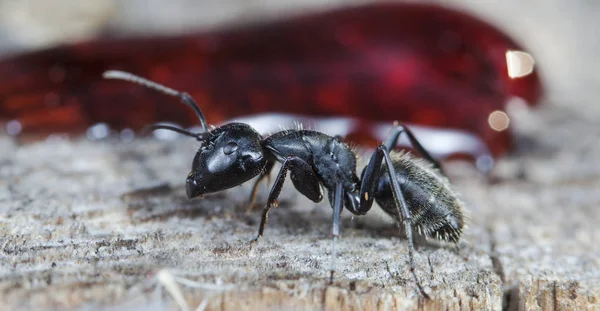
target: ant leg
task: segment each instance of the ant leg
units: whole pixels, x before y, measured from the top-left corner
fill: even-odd
[[[368,164],[364,169],[361,182],[359,209],[352,211],[355,214],[363,215],[367,213],[372,206],[374,199],[374,195],[377,188],[379,179],[381,174],[381,165],[384,155],[380,152],[376,151],[372,156]],[[400,134],[404,133],[408,136],[409,140],[416,150],[425,158],[433,164],[435,168],[439,170],[443,175],[444,173],[439,162],[433,158],[430,154],[420,143],[409,128],[403,125],[396,125],[392,130],[388,137],[380,147],[390,151],[397,144]]]
[[[377,149],[376,153],[382,154],[386,162],[387,173],[388,173],[392,188],[392,192],[397,210],[398,217],[403,217],[399,221],[403,220],[409,245],[409,260],[410,270],[419,290],[424,297],[429,298],[423,289],[418,278],[415,273],[414,251],[415,252],[413,237],[412,220],[412,216],[409,210],[400,186],[393,164],[388,151],[384,145],[380,145]]]
[[[355,214],[360,215],[364,215],[369,211],[373,204],[375,196],[381,173],[381,165],[383,157],[383,154],[379,152],[374,152],[370,159],[368,164],[365,168],[362,175],[361,179],[361,185],[359,194],[360,198],[359,206],[357,210],[351,211]]]
[[[323,195],[320,180],[312,166],[300,158],[294,157],[290,164],[290,178],[296,190],[315,203],[322,201]]]
[[[263,236],[264,231],[268,217],[268,212],[273,206],[277,206],[277,200],[281,192],[285,179],[287,175],[287,171],[290,164],[290,158],[285,159],[278,174],[269,194],[267,202],[264,207],[262,214],[258,233],[256,237],[250,241],[250,245],[251,244],[255,243],[259,238]]]
[[[439,162],[431,156],[431,155],[421,144],[416,138],[412,132],[409,128],[405,126],[400,124],[395,126],[383,144],[388,151],[391,151],[394,146],[396,146],[400,135],[404,133],[407,135],[410,142],[417,151],[426,159],[433,164],[435,168],[439,170],[443,175],[444,173]]]
[[[297,190],[310,199],[315,202],[320,201],[322,197],[320,185],[317,177],[311,166],[300,158],[292,156],[285,159],[282,164],[279,172],[272,187],[266,204],[264,207],[258,234],[251,242],[252,243],[256,242],[263,234],[265,229],[269,211],[273,206],[277,206],[277,199],[281,192],[288,170],[291,171],[291,178]]]
[[[247,210],[249,212],[251,211],[254,205],[259,185],[265,178],[269,179],[271,171],[275,163],[274,161],[268,161],[263,172],[261,174],[256,180],[251,191],[249,199],[249,204]]]
[[[332,256],[330,274],[330,284],[332,284],[335,271],[336,251],[336,243],[339,235],[340,229],[340,215],[342,211],[343,201],[344,192],[342,183],[337,183],[335,189],[333,207],[333,217],[332,234],[333,238],[332,243]]]

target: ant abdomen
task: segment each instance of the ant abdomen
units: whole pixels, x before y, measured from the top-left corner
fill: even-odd
[[[436,168],[429,162],[420,158],[416,158],[405,152],[391,152],[390,154],[396,173],[396,177],[399,182],[411,216],[411,221],[417,233],[424,236],[455,243],[459,240],[464,226],[463,213],[463,204],[457,197],[456,193],[451,189],[448,179]],[[377,202],[383,210],[395,219],[398,219],[398,210],[395,203],[388,174],[382,174],[375,196]]]

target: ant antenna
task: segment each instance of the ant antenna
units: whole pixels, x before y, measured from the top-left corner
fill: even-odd
[[[192,137],[201,142],[206,140],[210,136],[209,132],[206,132],[196,133],[177,127],[169,125],[161,124],[154,124],[145,129],[144,132],[151,130],[153,131],[159,129],[170,130],[186,136]]]
[[[115,79],[127,81],[135,83],[170,96],[178,97],[181,101],[183,103],[187,105],[193,109],[198,117],[202,128],[204,132],[207,132],[207,126],[205,118],[200,108],[193,98],[187,92],[181,92],[158,83],[127,72],[115,70],[110,70],[103,73],[103,78],[108,79]],[[186,131],[181,129],[176,130],[173,128],[163,128],[197,138],[197,135],[189,135],[191,132],[183,133]]]

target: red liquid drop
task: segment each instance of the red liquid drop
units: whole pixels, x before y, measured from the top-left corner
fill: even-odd
[[[209,123],[216,124],[235,117],[260,113],[280,112],[325,117],[355,117],[368,123],[397,121],[436,128],[455,129],[480,137],[495,157],[510,149],[511,130],[497,131],[489,127],[488,117],[493,111],[504,110],[506,102],[514,95],[533,105],[541,95],[541,84],[536,73],[520,79],[508,78],[505,56],[507,50],[522,50],[516,43],[492,26],[469,15],[437,6],[408,3],[389,4],[373,4],[292,18],[264,24],[182,36],[117,40],[105,39],[54,48],[10,58],[0,63],[0,121],[18,120],[23,134],[61,132],[79,133],[96,122],[105,122],[113,129],[131,128],[137,130],[154,122],[171,121],[187,127],[198,122],[190,109],[175,99],[124,81],[108,81],[101,78],[102,72],[112,69],[125,70],[191,94],[201,106]],[[361,142],[375,137],[360,138],[353,134]]]

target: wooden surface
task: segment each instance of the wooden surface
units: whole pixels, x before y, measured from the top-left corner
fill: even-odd
[[[378,310],[503,310],[600,310],[600,230],[600,195],[598,126],[559,108],[547,106],[534,114],[525,114],[521,119],[534,127],[520,129],[524,148],[520,155],[502,160],[494,174],[499,181],[489,185],[465,163],[450,163],[447,167],[456,188],[462,193],[470,214],[469,226],[458,251],[446,246],[420,244],[417,257],[417,273],[433,300],[426,300],[418,294],[407,266],[407,243],[381,212],[343,220],[343,236],[339,244],[336,282],[329,287],[326,282],[331,258],[330,209],[326,204],[316,205],[286,187],[279,208],[271,212],[265,236],[254,248],[245,244],[256,232],[261,208],[246,213],[247,185],[201,200],[187,200],[182,186],[197,144],[187,139],[169,142],[140,139],[131,142],[78,140],[73,142],[54,140],[21,146],[6,137],[0,139],[0,243],[0,300],[2,309],[133,308],[177,309],[172,299],[158,287],[155,272],[167,268],[178,275],[209,285],[216,286],[216,290],[181,288],[192,310],[205,300],[209,310],[305,309]],[[267,189],[262,188],[260,199],[265,200]]]

